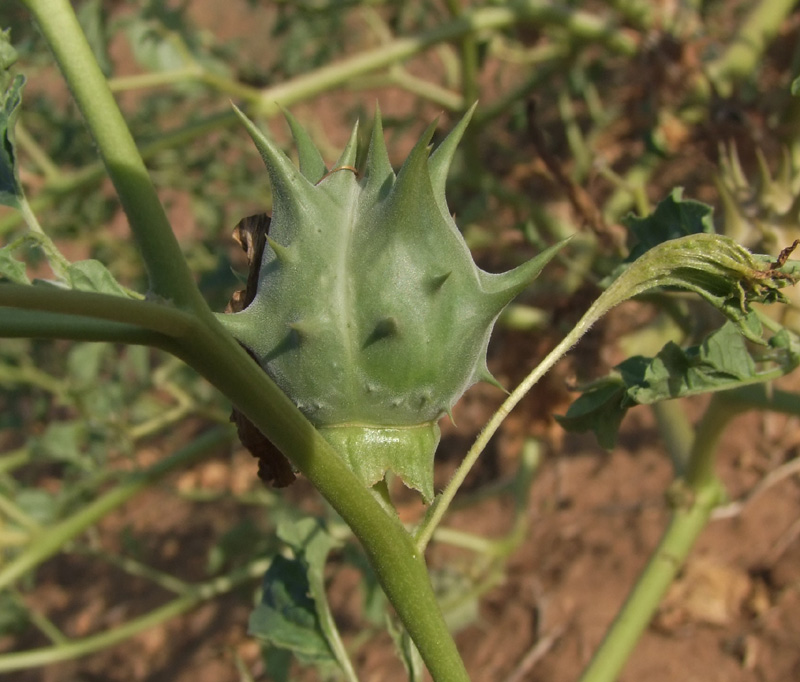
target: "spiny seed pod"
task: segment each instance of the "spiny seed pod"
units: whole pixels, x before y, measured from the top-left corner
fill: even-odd
[[[436,124],[427,129],[396,176],[390,164],[378,113],[363,174],[355,173],[357,141],[356,128],[338,161],[330,172],[304,129],[287,113],[299,154],[299,169],[242,114],[244,122],[269,171],[273,197],[272,221],[260,268],[256,297],[244,311],[225,316],[224,323],[369,487],[391,470],[429,501],[433,496],[433,455],[439,439],[438,421],[471,385],[481,380],[496,383],[486,367],[486,350],[493,324],[503,308],[533,279],[556,252],[557,245],[508,273],[491,274],[478,269],[447,208],[444,192],[449,164],[470,116],[464,118],[429,158],[429,146]]]

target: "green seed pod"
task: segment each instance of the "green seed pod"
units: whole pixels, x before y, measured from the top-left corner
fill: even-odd
[[[269,171],[273,194],[273,215],[254,300],[244,311],[225,317],[224,323],[342,456],[366,485],[375,485],[390,469],[430,501],[433,496],[433,455],[439,439],[438,421],[471,385],[481,380],[496,383],[486,367],[486,350],[493,324],[503,308],[536,276],[560,246],[555,246],[508,273],[492,274],[479,270],[447,208],[444,191],[449,164],[470,116],[464,118],[429,158],[429,144],[436,125],[429,126],[396,176],[391,168],[378,114],[376,118],[363,176],[354,171],[357,148],[356,130],[330,173],[306,132],[287,114],[299,153],[299,169],[242,114],[242,118]]]

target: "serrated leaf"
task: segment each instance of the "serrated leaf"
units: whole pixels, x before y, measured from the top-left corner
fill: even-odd
[[[309,573],[313,573],[315,579],[321,580],[327,556],[333,548],[337,547],[341,544],[331,536],[319,520],[312,518],[306,518],[298,521],[285,520],[278,525],[277,532],[278,537],[285,542],[294,550],[295,554],[305,562],[308,567]]]
[[[328,617],[329,613],[324,578],[324,569],[327,557],[331,550],[340,545],[327,531],[318,519],[307,518],[294,522],[281,522],[277,529],[277,535],[293,548],[298,559],[304,564],[309,585],[309,592],[314,601],[321,631],[327,642],[334,642],[337,635],[332,629],[333,625]]]
[[[645,366],[643,375],[637,379],[630,373],[628,395],[635,403],[650,404],[664,400],[723,390],[758,380],[759,374],[757,365],[750,353],[744,339],[733,323],[729,322],[708,336],[701,345],[683,349],[671,341]]]
[[[714,234],[713,208],[701,202],[682,199],[683,188],[675,188],[668,197],[660,202],[653,213],[643,218],[628,216],[622,221],[636,239],[636,243],[631,252],[628,261],[634,260],[658,244],[689,235],[703,233]]]
[[[128,297],[127,293],[103,264],[99,261],[92,259],[72,263],[68,268],[67,272],[69,285],[75,289]]]
[[[310,588],[304,562],[298,559],[290,559],[277,555],[264,576],[261,602],[251,615],[249,622],[249,633],[278,647],[291,650],[303,661],[309,663],[336,661],[321,630],[314,600],[309,594]]]
[[[291,560],[278,555],[264,578],[264,592],[261,603],[251,615],[250,632],[278,647],[291,649],[302,662],[317,665],[338,665],[331,642],[338,635],[332,632],[323,573],[328,552],[339,544],[317,519],[308,518],[297,521],[286,519],[278,524],[277,535],[293,549],[295,557]]]
[[[626,384],[617,377],[608,377],[589,388],[571,404],[565,415],[555,415],[556,419],[567,432],[577,433],[594,432],[600,446],[609,450],[614,447],[621,422],[631,404],[626,395]]]
[[[8,247],[4,247],[0,249],[0,279],[6,279],[12,282],[20,284],[31,284],[27,275],[26,264],[18,260],[13,257],[13,251]]]
[[[751,351],[737,326],[732,322],[727,322],[719,329],[708,335],[700,345],[682,349],[671,341],[653,358],[637,356],[628,359],[615,368],[618,374],[599,381],[589,387],[570,407],[565,416],[556,418],[566,430],[579,433],[593,430],[601,446],[610,449],[615,445],[619,425],[627,410],[638,404],[647,404],[705,393],[728,390],[743,385],[761,382],[792,371],[800,364],[800,339],[784,329],[771,338],[769,344],[773,352],[755,354]]]
[[[14,127],[22,99],[22,92],[25,82],[25,77],[21,75],[16,75],[0,97],[0,204],[18,209],[20,199],[23,195],[16,164],[16,157]]]

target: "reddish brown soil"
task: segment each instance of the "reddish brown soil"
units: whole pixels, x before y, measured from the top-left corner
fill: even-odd
[[[548,452],[532,488],[525,541],[510,557],[505,572],[482,597],[476,619],[457,635],[473,680],[567,681],[576,680],[657,542],[669,516],[665,495],[672,471],[647,414],[642,407],[626,421],[621,446],[611,453],[598,450],[588,438],[566,438],[558,452]],[[800,674],[800,548],[797,543],[800,502],[797,480],[789,478],[769,489],[732,518],[714,521],[703,533],[687,565],[627,664],[621,680],[741,682],[793,680]],[[108,650],[79,659],[5,677],[20,682],[50,682],[72,680],[174,682],[233,682],[240,679],[234,660],[239,657],[261,681],[258,647],[245,633],[254,585],[143,633]],[[216,537],[253,511],[232,503],[194,504],[179,501],[165,490],[151,489],[102,522],[97,540],[109,552],[119,548],[121,529],[127,527],[146,543],[142,550],[151,565],[190,580],[203,580],[206,553]],[[67,554],[47,563],[38,573],[39,586],[29,600],[75,638],[103,631],[165,602],[166,592],[98,562]],[[744,496],[765,473],[797,453],[797,422],[772,415],[750,414],[737,419],[725,435],[719,454],[719,470],[732,497]],[[184,490],[199,484],[210,490],[242,490],[254,476],[254,462],[242,452],[233,457],[216,458],[180,475],[174,483]],[[502,495],[452,513],[447,524],[491,539],[509,532],[514,512],[510,497]],[[335,560],[330,568],[331,598],[348,640],[360,630],[358,574]],[[387,636],[377,636],[355,656],[363,682],[404,680],[404,674]],[[477,475],[507,475],[514,469],[521,417],[515,418],[500,437],[493,467],[484,466]],[[476,555],[436,544],[429,555],[435,575],[474,572]],[[315,495],[302,482],[289,494],[296,499]],[[297,679],[317,679],[314,675],[298,672]],[[25,639],[25,648],[42,643]]]

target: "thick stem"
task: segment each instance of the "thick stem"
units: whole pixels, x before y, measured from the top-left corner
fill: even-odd
[[[153,292],[178,304],[201,313],[208,310],[196,286],[136,145],[76,18],[75,13],[68,0],[23,0],[33,14],[52,51],[94,138],[101,156],[117,192],[144,260]]]
[[[132,324],[112,322],[87,316],[72,315],[34,310],[17,309],[0,307],[0,338],[60,339],[97,342],[101,341],[158,347],[163,349],[169,338],[164,337],[155,332]]]
[[[411,537],[395,515],[384,510],[369,490],[363,486],[328,443],[266,375],[257,371],[250,356],[220,328],[207,328],[196,335],[191,346],[185,345],[177,354],[232,400],[237,406],[292,462],[316,487],[348,525],[361,543],[386,594],[419,650],[435,682],[465,682],[469,679],[457,649],[444,621],[431,585],[422,553],[417,551]]]
[[[67,315],[95,318],[97,327],[103,320],[130,327],[137,326],[156,334],[179,339],[189,337],[197,323],[193,316],[170,306],[146,301],[134,300],[106,294],[48,287],[2,283],[0,287],[0,312],[5,308],[27,310],[28,321],[32,321],[34,311],[54,313],[62,319]],[[110,323],[109,330],[115,325]],[[0,336],[5,336],[2,329]],[[22,316],[20,324],[25,320]]]

